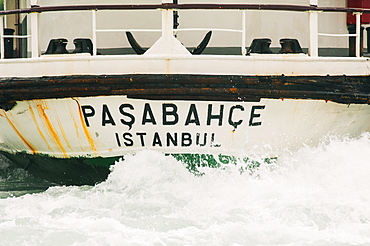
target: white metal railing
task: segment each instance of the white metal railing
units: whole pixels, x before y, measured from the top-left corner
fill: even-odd
[[[241,39],[241,54],[246,56],[246,12],[245,10],[238,10],[242,12],[242,28],[241,30],[237,29],[233,29],[211,28],[184,28],[172,29],[173,33],[177,32],[190,31],[213,31],[228,32],[232,32],[241,33],[242,38]],[[126,31],[135,32],[160,32],[163,30],[161,29],[97,29],[96,27],[96,23],[97,19],[96,16],[96,12],[94,9],[92,12],[92,17],[93,25],[92,23],[93,40],[92,40],[94,44],[98,43],[97,42],[97,33],[121,32],[128,32]],[[95,45],[93,51],[93,55],[97,55],[97,45]]]
[[[96,10],[93,10],[91,11],[92,15],[92,32],[93,34],[92,41],[94,45],[93,48],[93,55],[96,55],[97,53],[97,33],[102,33],[121,32],[129,32],[127,31],[134,32],[160,32],[163,30],[159,29],[97,29],[97,23]]]
[[[246,54],[246,10],[238,10],[242,12],[242,18],[241,23],[242,21],[242,29],[232,29],[212,28],[181,28],[175,29],[176,32],[187,31],[211,31],[230,32],[241,33],[241,53],[244,57]]]
[[[317,36],[321,36],[340,37],[356,37],[355,54],[356,57],[360,57],[361,47],[360,48],[361,31],[361,27],[360,18],[362,14],[363,13],[357,12],[356,12],[352,14],[355,14],[356,16],[356,33],[354,34],[338,34],[322,33],[318,33],[317,31]]]
[[[34,13],[30,14],[29,14],[31,19],[30,24],[31,22],[31,30],[32,34],[30,35],[5,35],[4,32],[4,16],[0,16],[0,50],[1,54],[0,58],[3,59],[5,58],[5,41],[4,43],[5,38],[26,39],[32,38],[31,39],[31,49],[32,57],[34,58],[39,56],[38,39],[38,15],[40,14]]]
[[[162,35],[172,34],[175,32],[204,30],[208,30],[227,32],[235,32],[241,34],[241,54],[246,56],[246,9],[240,9],[242,14],[241,21],[241,29],[232,29],[212,28],[208,29],[204,28],[185,28],[173,29],[173,14],[162,14],[162,29],[97,29],[97,20],[96,15],[97,9],[91,10],[92,16],[92,41],[94,45],[93,48],[93,56],[97,55],[97,33],[112,32],[124,32],[128,31],[143,32],[162,32]],[[308,48],[310,57],[318,57],[318,36],[345,37],[355,37],[355,56],[360,57],[361,47],[360,49],[361,37],[361,12],[355,12],[356,18],[356,34],[343,34],[321,33],[318,30],[318,14],[322,10],[308,10],[307,12],[309,16],[309,46]],[[5,15],[0,16],[0,41],[1,59],[4,59],[5,49],[4,38],[27,39],[31,39],[31,57],[35,58],[40,56],[39,39],[39,12],[27,12],[28,16],[30,17],[29,26],[32,35],[4,35],[4,19]],[[161,13],[172,13],[174,9],[163,9]],[[317,0],[310,0],[311,6],[317,5]],[[163,3],[168,3],[170,0],[163,0]]]

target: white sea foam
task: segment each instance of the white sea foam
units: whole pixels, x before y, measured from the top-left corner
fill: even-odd
[[[282,155],[275,164],[264,164],[251,175],[246,172],[241,174],[238,166],[229,166],[223,169],[212,169],[204,168],[205,175],[198,177],[188,172],[182,163],[169,156],[154,151],[142,151],[117,163],[106,181],[93,187],[88,186],[76,187],[53,187],[42,193],[32,194],[0,200],[0,245],[180,245],[370,245],[370,136],[366,134],[358,139],[329,139],[316,148],[306,147],[296,152]]]

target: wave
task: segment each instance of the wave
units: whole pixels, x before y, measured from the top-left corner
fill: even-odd
[[[60,245],[240,245],[370,245],[370,134],[365,134],[358,138],[328,138],[317,147],[304,147],[295,152],[286,152],[271,163],[261,162],[252,173],[243,171],[244,163],[238,163],[217,168],[198,167],[204,175],[195,175],[187,170],[182,162],[171,156],[166,156],[156,151],[142,151],[118,161],[113,167],[107,180],[94,186],[69,187],[63,186],[50,187],[45,192],[0,200],[0,237],[3,245],[51,245],[57,240]]]

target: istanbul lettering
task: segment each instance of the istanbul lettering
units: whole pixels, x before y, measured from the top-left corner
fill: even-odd
[[[121,132],[114,132],[114,138],[118,147],[128,147],[137,146],[146,147],[150,146],[155,147],[183,147],[198,146],[221,147],[220,143],[216,141],[216,136],[215,132],[197,132],[177,131],[171,132],[161,131],[137,130],[133,131],[134,126],[158,126],[162,127],[169,126],[189,127],[194,126],[199,127],[204,126],[203,131],[213,129],[205,126],[222,127],[223,125],[227,125],[231,126],[234,132],[241,124],[248,124],[249,127],[261,126],[261,112],[265,109],[265,105],[252,105],[248,110],[242,105],[234,105],[230,107],[226,107],[222,104],[214,104],[202,105],[207,110],[199,110],[200,105],[194,104],[186,105],[184,109],[184,104],[178,105],[174,103],[161,103],[159,111],[157,106],[155,111],[150,103],[145,103],[139,106],[128,103],[123,103],[117,107],[109,107],[107,104],[103,104],[99,107],[88,105],[81,105],[81,109],[85,123],[87,127],[97,123],[103,127],[113,127],[122,125],[127,127],[127,131]]]

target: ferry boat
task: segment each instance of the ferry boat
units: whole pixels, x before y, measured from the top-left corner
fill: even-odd
[[[317,145],[323,137],[332,135],[356,137],[370,130],[370,62],[367,53],[369,46],[370,5],[367,1],[349,0],[328,0],[323,3],[316,0],[297,0],[265,1],[256,5],[253,1],[228,1],[210,4],[195,1],[185,3],[169,0],[128,3],[113,0],[103,6],[100,1],[77,1],[72,5],[66,5],[60,0],[4,0],[4,10],[0,11],[0,152],[15,164],[38,176],[59,184],[93,184],[106,178],[114,161],[125,155],[146,149],[154,150],[186,159],[196,158],[202,163],[226,156],[246,157],[256,155],[275,158],[285,151],[297,149],[305,145]]]

